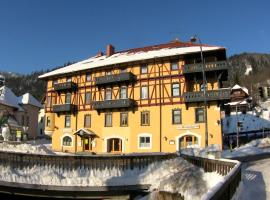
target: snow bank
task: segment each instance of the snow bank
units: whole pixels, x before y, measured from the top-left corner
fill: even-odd
[[[270,138],[265,138],[261,139],[257,139],[252,141],[251,142],[239,147],[240,148],[236,148],[231,151],[232,150],[223,150],[221,156],[225,158],[242,157],[250,155],[254,155],[263,153],[270,152]]]
[[[110,186],[123,185],[146,184],[151,184],[151,191],[160,190],[180,193],[185,196],[185,199],[190,199],[194,200],[198,199],[207,191],[220,182],[224,178],[216,173],[206,173],[201,169],[191,164],[182,158],[177,158],[165,161],[154,163],[145,168],[140,170],[136,168],[133,170],[122,170],[117,168],[103,169],[102,170],[96,169],[86,169],[82,168],[74,170],[66,170],[60,171],[60,169],[49,167],[35,166],[31,168],[18,169],[11,168],[8,166],[0,166],[1,171],[0,176],[1,181],[25,183],[48,185],[75,186]]]
[[[51,141],[43,139],[34,141],[29,141],[26,143],[17,143],[1,142],[0,145],[0,151],[15,152],[27,153],[36,154],[51,154],[49,155],[56,154],[52,151],[51,146]]]

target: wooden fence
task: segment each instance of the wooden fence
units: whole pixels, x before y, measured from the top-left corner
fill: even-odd
[[[219,160],[210,159],[206,158],[190,156],[184,154],[180,156],[182,157],[191,163],[199,167],[204,169],[205,172],[216,172],[221,175],[225,176],[225,182],[213,193],[209,199],[212,200],[230,200],[235,193],[236,189],[237,189],[239,184],[241,181],[241,164],[238,164],[234,162]]]
[[[51,167],[55,168],[59,170],[69,170],[78,169],[82,168],[87,170],[98,170],[107,168],[108,169],[116,168],[122,170],[134,169],[135,168],[142,169],[153,163],[159,162],[165,160],[176,158],[178,154],[172,153],[145,154],[113,155],[93,155],[89,156],[59,155],[49,155],[29,154],[25,153],[5,152],[0,152],[0,164],[4,166],[9,166],[13,168],[19,168],[21,169],[26,167],[30,168],[31,166]]]

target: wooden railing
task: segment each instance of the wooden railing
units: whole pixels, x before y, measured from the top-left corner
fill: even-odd
[[[238,164],[234,162],[220,160],[208,159],[209,158],[196,157],[182,154],[181,157],[182,157],[191,163],[199,167],[204,169],[205,172],[216,172],[220,174],[221,175],[225,176],[225,182],[221,185],[216,190],[212,192],[208,199],[213,200],[230,200],[233,196],[241,180],[241,165],[240,163]]]
[[[225,61],[219,61],[215,62],[211,62],[205,63],[204,68],[205,71],[209,71],[224,70],[228,70],[228,63]],[[187,64],[184,66],[183,73],[186,74],[191,73],[202,72],[202,65],[201,63],[197,63],[195,64]]]
[[[144,154],[124,155],[100,155],[82,156],[84,155],[77,156],[69,155],[71,156],[47,155],[32,154],[9,152],[0,152],[0,165],[9,166],[12,168],[22,168],[36,166],[46,166],[50,167],[52,166],[60,170],[69,170],[78,169],[82,168],[92,170],[109,168],[107,169],[116,168],[124,170],[137,168],[141,169],[146,167],[150,164],[178,157],[177,154],[173,153]]]

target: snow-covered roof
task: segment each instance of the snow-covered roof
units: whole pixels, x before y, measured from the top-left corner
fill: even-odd
[[[225,105],[235,106],[236,105],[244,105],[248,104],[246,100],[242,101],[230,102],[226,104]]]
[[[16,108],[20,109],[19,108],[21,107],[18,105],[18,99],[16,95],[7,87],[6,86],[2,86],[0,89],[0,104],[2,104]]]
[[[0,89],[0,104],[3,104],[12,107],[16,108],[20,111],[24,111],[24,109],[19,105],[26,104],[34,106],[41,108],[42,106],[38,101],[38,100],[34,98],[31,94],[27,93],[19,97],[18,97],[13,93],[11,89],[10,89],[6,86],[2,86]]]
[[[21,104],[25,104],[32,105],[37,107],[42,108],[42,106],[40,102],[29,93],[27,93],[19,97],[18,98],[18,103]]]
[[[233,89],[231,90],[235,90],[240,89],[244,91],[247,95],[249,94],[248,89],[246,87],[242,87],[237,84],[231,88]]]
[[[59,75],[69,73],[90,69],[106,66],[125,63],[129,62],[140,61],[148,59],[159,58],[187,54],[191,53],[200,52],[200,46],[190,43],[185,43],[176,41],[166,44],[153,46],[134,49],[118,52],[108,57],[106,55],[100,56],[95,56],[77,63],[49,72],[38,77],[41,78],[47,78],[51,76]],[[203,45],[202,50],[205,51],[210,51],[222,49],[226,49],[223,47],[215,46]]]

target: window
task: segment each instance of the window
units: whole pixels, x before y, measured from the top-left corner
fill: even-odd
[[[105,88],[105,100],[111,100],[112,96],[112,93],[111,88],[107,88],[106,90]]]
[[[120,73],[124,73],[127,72],[127,68],[121,68],[120,71]]]
[[[139,148],[151,148],[151,140],[150,136],[139,136]]]
[[[128,113],[120,113],[120,126],[128,126]]]
[[[173,124],[181,124],[182,123],[181,114],[181,110],[179,109],[174,109],[176,110],[172,110],[172,120]]]
[[[112,125],[112,113],[105,113],[105,127],[111,127]]]
[[[52,97],[51,96],[47,96],[46,106],[49,107],[51,107],[52,99]]]
[[[86,114],[85,116],[84,114],[84,127],[88,128],[91,127],[91,115],[90,114]]]
[[[53,85],[57,84],[58,82],[58,80],[56,79],[54,80],[53,81]]]
[[[22,116],[21,123],[22,126],[24,126],[24,122],[25,120],[24,116]]]
[[[47,116],[46,121],[46,127],[49,127],[51,124],[50,118],[51,117]]]
[[[141,89],[141,99],[148,99],[148,87],[146,86],[142,86]]]
[[[172,86],[172,95],[173,97],[180,96],[180,90],[179,83],[173,83]]]
[[[120,90],[120,99],[126,99],[127,97],[127,87],[126,86],[122,86]]]
[[[67,93],[65,97],[65,104],[70,104],[71,102],[71,93]]]
[[[86,92],[85,95],[85,104],[90,104],[91,102],[91,92]]]
[[[142,64],[144,65],[141,65],[140,71],[141,69],[141,74],[145,74],[148,73],[148,68],[147,64]]]
[[[172,63],[171,61],[171,70],[178,70],[179,66],[179,65],[177,61],[173,61]]]
[[[72,80],[72,78],[71,77],[67,77],[66,80],[66,82],[71,82]]]
[[[71,126],[71,117],[72,116],[69,115],[65,116],[65,127],[67,127],[67,128]]]
[[[91,74],[86,74],[86,80],[87,82],[91,81]]]
[[[70,136],[66,136],[64,137],[62,142],[63,146],[71,146],[72,144],[72,138]]]
[[[112,75],[112,71],[106,71],[106,73],[104,74],[108,75]]]
[[[149,126],[150,124],[150,112],[148,111],[145,111],[141,112],[141,125],[144,126]]]
[[[200,123],[203,122],[204,122],[204,109],[202,108],[196,108],[195,111],[195,116],[196,120],[195,118],[196,122]]]

